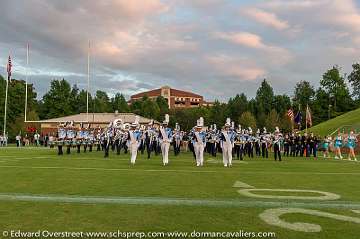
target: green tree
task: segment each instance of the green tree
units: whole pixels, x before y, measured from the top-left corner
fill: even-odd
[[[320,88],[317,89],[315,96],[315,100],[311,109],[312,111],[312,117],[313,123],[314,125],[326,120],[331,117],[332,106],[330,100],[329,96],[324,89]]]
[[[243,113],[248,110],[248,101],[246,96],[243,92],[241,95],[237,94],[234,98],[230,98],[227,105],[227,113],[231,119],[235,119],[233,120],[239,119],[239,118],[242,114]]]
[[[87,111],[87,96],[89,97],[88,108],[89,112],[94,112],[94,101],[92,98],[91,94],[88,95],[88,93],[86,90],[82,89],[77,96],[78,107],[77,112],[78,113],[83,113]]]
[[[98,90],[97,89],[95,96],[95,112],[102,113],[108,112],[112,112],[112,109],[109,98],[106,92]]]
[[[159,113],[159,117],[155,119],[160,120],[164,117],[164,115],[169,113],[168,101],[163,97],[162,96],[158,96],[156,99],[156,103],[158,106],[160,111]]]
[[[360,103],[360,64],[358,63],[356,63],[352,65],[353,70],[352,71],[348,77],[348,79],[353,89],[353,95]]]
[[[54,80],[51,82],[50,89],[43,97],[43,101],[42,108],[43,106],[42,114],[43,112],[42,118],[52,118],[70,115],[74,113],[73,110],[73,102],[72,98],[73,94],[70,84],[64,79],[60,80]]]
[[[320,82],[321,85],[329,96],[330,98],[336,115],[347,111],[353,108],[354,106],[353,102],[350,96],[350,94],[345,82],[344,77],[341,76],[340,71],[340,67],[336,66],[333,67],[323,74],[323,78]]]
[[[256,124],[256,120],[252,113],[248,111],[244,112],[240,117],[239,122],[240,123],[242,127],[250,127],[254,130],[255,130],[257,125]]]
[[[22,128],[24,122],[25,94],[25,81],[21,80],[11,79],[9,82],[8,94],[7,111],[7,124],[6,126],[9,138],[11,141],[17,132],[17,128]],[[0,77],[0,113],[0,123],[1,131],[3,131],[4,114],[5,96],[6,85],[6,81],[1,75]],[[28,95],[27,114],[27,118],[30,120],[29,116],[30,112],[37,110],[37,106],[36,93],[34,88],[32,84],[28,84]],[[22,122],[21,126],[18,122]]]
[[[209,108],[209,116],[208,123],[211,124],[215,124],[219,127],[221,127],[225,122],[227,113],[226,115],[227,108],[226,105],[227,104],[221,103],[217,100],[216,99],[213,106]]]
[[[126,113],[124,112],[129,112],[129,106],[123,94],[117,93],[116,93],[114,97],[111,100],[112,110],[115,112],[117,109],[120,112]]]
[[[293,102],[296,109],[300,104],[300,108],[303,110],[305,110],[307,105],[312,105],[314,99],[315,93],[314,87],[307,81],[301,81],[297,83],[295,87],[294,94]]]
[[[265,123],[266,128],[270,131],[272,131],[274,130],[276,126],[280,127],[279,122],[280,124],[279,117],[279,116],[276,110],[274,109],[272,109],[266,118],[266,125]]]
[[[268,115],[273,107],[274,98],[274,94],[273,89],[269,83],[264,79],[261,84],[261,85],[257,91],[256,96],[257,115],[262,112]]]
[[[142,105],[141,106],[141,115],[145,117],[153,119],[160,118],[160,109],[156,102],[152,100],[146,96],[144,96],[141,101]]]
[[[291,100],[289,96],[285,95],[277,95],[275,96],[274,97],[274,107],[276,111],[279,115],[283,115],[290,107],[291,109]]]

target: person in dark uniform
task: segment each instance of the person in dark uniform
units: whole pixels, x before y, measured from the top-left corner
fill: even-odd
[[[296,149],[295,139],[295,135],[292,133],[290,137],[290,155],[291,157],[295,157]]]
[[[104,149],[104,158],[108,158],[109,156],[109,150],[110,148],[113,135],[113,126],[112,121],[105,130],[104,133],[103,147]]]
[[[275,132],[273,138],[274,155],[274,158],[276,162],[278,158],[279,161],[281,161],[281,157],[280,146],[282,136],[278,127],[276,127]]]
[[[306,148],[307,134],[305,133],[301,138],[301,145],[300,149],[301,147],[300,156],[303,157],[304,157],[304,155]]]
[[[147,129],[145,132],[145,142],[147,154],[147,159],[150,159],[152,151],[153,151],[153,146],[154,140],[156,133],[154,128],[153,127],[153,120],[148,124]]]
[[[63,150],[62,150],[65,138],[66,138],[66,131],[65,126],[64,124],[60,124],[58,128],[57,142],[58,150],[58,155],[63,155]]]
[[[301,156],[301,135],[299,134],[297,134],[295,138],[296,150],[296,156],[297,158],[300,154]]]
[[[265,127],[263,129],[262,135],[260,137],[261,146],[262,156],[264,158],[268,158],[268,148],[269,140],[269,136]]]
[[[288,134],[285,134],[284,145],[284,149],[283,156],[289,157],[287,156],[289,156],[290,148],[290,139]]]

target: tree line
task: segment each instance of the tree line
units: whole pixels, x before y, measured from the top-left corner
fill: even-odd
[[[244,127],[261,128],[265,127],[271,129],[278,126],[285,131],[291,130],[292,123],[287,114],[288,109],[293,109],[294,113],[301,112],[304,117],[307,104],[312,112],[313,124],[317,124],[326,120],[337,116],[354,109],[360,107],[360,64],[356,63],[347,78],[339,66],[334,66],[325,72],[320,80],[320,86],[316,89],[309,81],[300,81],[295,85],[292,98],[287,94],[276,95],[268,81],[264,79],[257,90],[255,97],[250,99],[243,93],[239,93],[226,102],[215,101],[213,106],[185,109],[168,109],[167,100],[162,97],[158,97],[153,101],[146,96],[130,105],[129,106],[123,94],[117,93],[111,97],[105,92],[98,90],[93,95],[89,95],[89,112],[132,112],[139,115],[161,121],[166,113],[170,114],[170,124],[179,123],[184,130],[188,130],[192,128],[199,117],[204,117],[206,124],[216,124],[219,128],[223,125],[226,118],[230,117],[236,124],[240,124]],[[56,79],[51,81],[49,91],[45,93],[41,99],[37,99],[37,94],[34,86],[28,83],[28,107],[27,120],[38,120],[59,117],[86,112],[87,93],[85,89],[80,89],[75,85],[71,85],[66,79]],[[13,79],[9,82],[8,101],[8,123],[7,127],[10,139],[20,132],[26,132],[28,125],[24,124],[25,81]],[[4,104],[6,80],[0,74],[0,124],[3,125]],[[301,127],[305,127],[305,120],[302,120]],[[34,123],[36,128],[40,126]]]

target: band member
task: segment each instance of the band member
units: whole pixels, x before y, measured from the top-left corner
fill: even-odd
[[[146,130],[144,125],[141,125],[140,129],[141,135],[140,144],[139,149],[142,155],[144,154],[146,147],[146,141],[145,143],[146,139],[145,132]]]
[[[104,131],[102,135],[102,143],[104,151],[104,158],[108,158],[109,156],[109,150],[113,136],[113,122],[110,122],[108,126]]]
[[[67,128],[66,133],[66,146],[67,148],[66,153],[68,154],[72,153],[70,152],[71,150],[72,144],[75,138],[76,134],[74,126],[74,124],[75,123],[71,122],[65,127]]]
[[[120,155],[121,147],[121,141],[123,133],[122,134],[123,126],[122,119],[116,119],[113,121],[114,131],[114,139],[113,139],[117,154],[118,155]]]
[[[165,166],[169,163],[169,159],[168,157],[170,145],[172,138],[173,137],[171,128],[168,127],[169,119],[169,115],[167,114],[165,115],[165,119],[163,122],[161,127],[160,128],[159,136],[159,140],[161,147],[162,157],[163,161],[163,165]]]
[[[295,138],[296,149],[296,153],[295,154],[297,158],[300,153],[300,157],[302,155],[301,152],[301,134],[297,133],[296,137]]]
[[[174,130],[174,134],[173,138],[174,138],[173,146],[174,148],[174,152],[175,156],[179,155],[181,146],[182,138],[183,138],[182,133],[180,130],[180,126],[177,122]]]
[[[93,147],[95,140],[95,136],[94,129],[90,129],[89,134],[89,152],[92,152],[93,151]]]
[[[141,133],[137,128],[139,125],[139,118],[137,115],[135,118],[135,122],[131,124],[130,129],[128,132],[128,143],[131,156],[131,157],[130,161],[131,165],[135,165],[138,150],[140,145]]]
[[[64,142],[64,141],[66,137],[66,130],[64,124],[60,124],[58,128],[58,138],[57,142],[58,150],[58,155],[63,155],[63,151],[62,149]]]
[[[290,156],[295,157],[296,150],[295,135],[293,132],[290,137]]]
[[[101,151],[102,143],[102,134],[101,129],[99,126],[96,131],[96,140],[95,144],[97,145],[97,150],[95,151]]]
[[[273,138],[274,154],[274,158],[276,162],[277,158],[278,158],[280,162],[281,160],[281,155],[280,148],[281,138],[282,136],[278,127],[276,127],[275,132]]]
[[[265,127],[263,128],[263,132],[261,136],[260,137],[261,146],[262,156],[264,158],[268,158],[268,154],[269,140],[269,136]]]
[[[81,123],[80,126],[80,128],[77,132],[76,137],[76,141],[77,153],[80,153],[81,151],[81,145],[83,141],[83,123]]]
[[[317,136],[315,136],[311,131],[310,140],[310,152],[312,153],[314,158],[316,159],[317,157],[318,144],[318,140]]]
[[[332,140],[331,136],[326,136],[328,137],[324,137],[324,141],[323,145],[324,151],[323,156],[324,158],[328,158],[330,157],[329,150],[330,145]]]
[[[145,142],[147,154],[147,158],[150,159],[151,155],[151,153],[153,150],[153,148],[155,137],[156,132],[153,126],[153,121],[152,119],[150,123],[149,123],[145,132]]]
[[[260,129],[257,129],[256,136],[255,134],[254,140],[255,148],[255,152],[256,156],[260,156],[261,155],[260,144]]]
[[[335,159],[343,159],[342,155],[341,154],[341,149],[343,141],[342,136],[340,130],[338,130],[338,133],[335,139],[334,145],[335,149]]]
[[[348,136],[347,141],[347,145],[349,149],[348,161],[349,159],[350,161],[352,156],[355,162],[356,161],[357,161],[355,154],[354,149],[356,146],[357,139],[355,135],[353,129]]]
[[[226,122],[222,131],[221,132],[220,140],[221,144],[223,159],[224,168],[225,167],[231,167],[232,165],[232,150],[235,137],[234,131],[230,130],[230,126],[231,126],[230,122],[230,118],[227,118]]]
[[[284,150],[283,154],[284,158],[286,155],[288,158],[290,151],[290,143],[291,145],[290,140],[290,138],[288,134],[285,134],[284,143]]]
[[[194,131],[192,136],[192,140],[196,162],[197,167],[202,166],[203,166],[204,162],[204,157],[203,157],[205,146],[206,148],[206,133],[203,129],[204,124],[204,120],[202,116],[198,121],[197,119],[197,124],[194,128]]]
[[[82,129],[83,145],[83,152],[85,153],[87,152],[87,148],[89,145],[89,132],[90,134],[89,129],[90,125],[88,123],[87,127],[84,127],[83,131]]]
[[[238,125],[238,127],[236,131],[236,133],[234,145],[234,150],[238,161],[239,160],[243,160],[243,150],[244,140],[242,132],[241,125]]]
[[[252,158],[254,157],[253,150],[253,142],[254,142],[252,134],[253,134],[252,128],[250,127],[249,127],[247,132],[246,135],[247,135],[246,139],[246,143],[245,145],[247,153],[249,158],[251,157]]]
[[[218,136],[219,134],[217,129],[217,125],[215,123],[212,127],[212,129],[210,131],[209,138],[209,142],[210,154],[214,157],[216,157],[219,140]]]

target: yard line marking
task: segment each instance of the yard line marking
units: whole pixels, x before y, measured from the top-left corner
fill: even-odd
[[[76,170],[84,170],[105,171],[121,171],[142,172],[172,172],[199,173],[215,173],[218,171],[213,171],[193,170],[177,170],[157,169],[139,169],[111,168],[95,168],[75,167],[65,167],[45,166],[37,166],[27,167],[23,166],[7,165],[1,165],[0,168],[13,168],[34,169],[55,169]]]
[[[59,195],[43,195],[21,194],[0,194],[0,201],[14,201],[37,202],[68,203],[91,204],[108,204],[131,205],[159,205],[182,206],[195,206],[218,207],[225,207],[232,208],[236,207],[249,208],[258,207],[265,208],[284,207],[307,208],[317,208],[346,209],[360,209],[360,202],[336,202],[332,203],[328,202],[326,203],[312,202],[278,201],[244,201],[231,199],[227,200],[224,199],[220,200],[194,199],[182,198],[172,198],[160,197],[156,198],[152,197],[107,197],[85,196]]]
[[[347,222],[351,222],[355,223],[360,224],[360,218],[341,215],[332,213],[324,212],[317,210],[298,208],[277,208],[273,209],[268,209],[259,215],[261,219],[270,225],[275,226],[281,227],[287,229],[300,232],[320,232],[323,228],[317,224],[298,222],[287,222],[279,217],[287,214],[298,213],[333,219],[342,221]]]
[[[254,186],[252,186],[243,182],[239,181],[236,181],[233,186],[233,187],[246,188],[254,188]]]
[[[222,164],[223,162],[223,161],[219,159],[220,160],[214,159],[208,159],[210,160],[206,160],[206,162],[211,163],[215,163]],[[237,163],[242,164],[249,164],[249,162],[237,160],[233,160],[232,163],[235,164],[239,164]]]
[[[222,171],[200,170],[180,170],[158,169],[138,169],[132,168],[134,169],[128,168],[129,169],[123,168],[105,168],[71,167],[66,167],[44,166],[34,166],[30,167],[13,165],[1,165],[0,168],[13,168],[36,169],[56,169],[79,170],[86,170],[109,171],[126,171],[137,172],[135,171],[144,172],[187,172],[192,173],[190,172],[199,173],[225,173],[258,174],[290,174],[295,175],[293,174],[304,175],[360,175],[360,173],[332,172],[316,173],[318,172],[281,172],[275,171],[271,172],[265,171],[246,171],[238,170],[240,171],[228,170]],[[11,160],[14,161],[16,160]]]
[[[244,189],[238,190],[238,194],[239,193],[244,196],[255,198],[279,199],[298,200],[336,200],[340,198],[341,196],[333,193],[315,190],[311,190],[291,189],[274,189],[252,188],[246,188]],[[320,194],[323,196],[288,196],[272,195],[260,194],[252,193],[255,191],[276,192],[292,192],[313,193]]]

